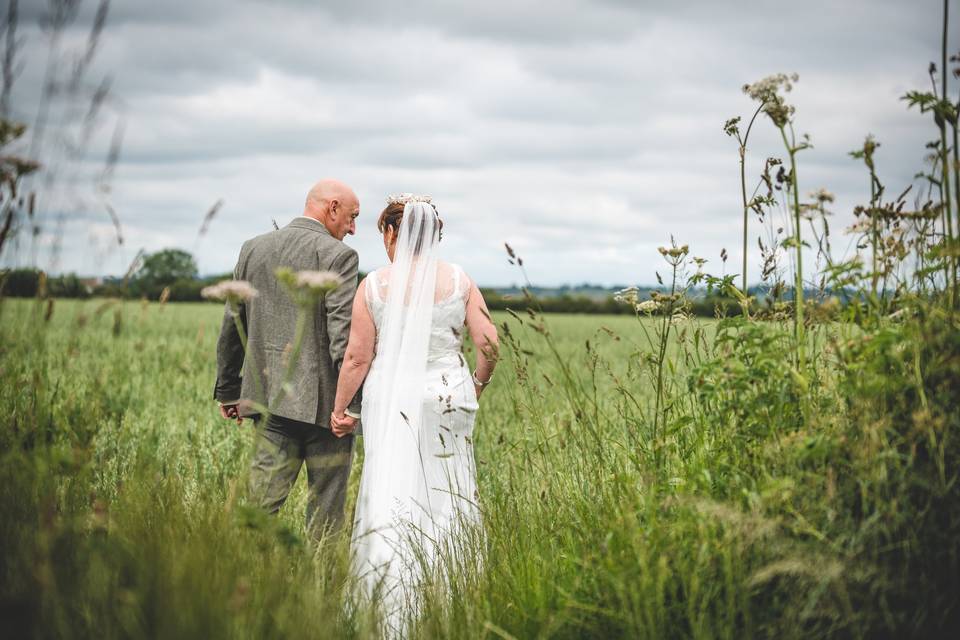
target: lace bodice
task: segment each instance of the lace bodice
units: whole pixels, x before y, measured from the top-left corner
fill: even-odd
[[[432,320],[431,336],[428,351],[428,360],[438,360],[448,358],[458,359],[462,349],[466,310],[466,302],[470,290],[468,278],[458,265],[439,261],[437,266],[436,289]],[[374,321],[379,339],[381,324],[383,320],[390,274],[388,266],[369,273],[366,280],[365,297],[367,307]]]

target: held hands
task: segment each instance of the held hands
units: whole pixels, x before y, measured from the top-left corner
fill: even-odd
[[[243,420],[242,416],[239,413],[238,404],[220,404],[219,408],[221,417],[230,420],[235,420],[237,424],[241,424]]]
[[[351,433],[356,429],[357,421],[355,418],[342,414],[339,418],[334,411],[334,413],[332,413],[330,422],[333,433],[339,438]]]

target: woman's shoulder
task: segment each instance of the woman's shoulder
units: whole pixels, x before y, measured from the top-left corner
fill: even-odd
[[[376,282],[381,281],[381,282],[389,278],[389,265],[381,266],[366,273],[364,280]]]
[[[453,262],[443,260],[438,262],[442,269],[443,268],[449,269],[451,273],[455,273],[461,278],[470,278],[466,272],[460,264]]]
[[[467,300],[473,287],[473,282],[467,273],[459,264],[445,261],[439,262],[438,279],[438,287],[443,291],[450,291],[449,300],[458,299],[466,303]]]
[[[368,302],[380,300],[384,298],[384,290],[389,280],[389,272],[386,271],[389,267],[381,267],[368,272],[358,285],[358,295],[361,289]]]

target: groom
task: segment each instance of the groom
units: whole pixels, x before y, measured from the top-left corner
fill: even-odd
[[[256,446],[250,471],[249,490],[253,502],[270,513],[277,513],[287,498],[302,465],[306,463],[308,482],[307,526],[315,539],[341,526],[352,452],[352,437],[337,438],[329,429],[339,369],[343,360],[350,328],[352,303],[358,282],[358,254],[341,241],[348,234],[354,234],[360,204],[353,190],[342,182],[325,178],[309,191],[303,213],[283,228],[248,240],[242,246],[233,278],[249,281],[259,294],[238,308],[248,339],[245,353],[229,305],[224,317],[217,347],[218,372],[214,395],[222,417],[238,421],[251,416],[258,424]],[[276,280],[274,271],[281,266],[297,271],[334,271],[343,283],[318,304],[305,327],[298,357],[282,391],[300,309]],[[246,399],[269,407],[271,414],[265,424]],[[354,427],[359,416],[359,399],[354,399],[346,419]]]

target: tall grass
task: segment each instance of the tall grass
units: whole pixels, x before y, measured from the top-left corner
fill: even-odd
[[[802,217],[823,210],[825,196],[801,203],[796,155],[807,143],[793,134],[793,111],[782,98],[790,77],[776,76],[747,88],[782,136],[789,160],[766,162],[762,179],[767,195],[747,200],[742,177],[743,212],[781,205],[791,221],[794,297],[788,306],[772,292],[767,309],[705,321],[689,317],[686,290],[701,282],[737,299],[750,312],[744,268],[739,289],[732,276],[712,277],[687,246],[674,243],[660,251],[670,268],[669,290],[639,301],[636,290],[621,293],[637,317],[556,316],[535,312],[498,314],[503,360],[495,383],[484,394],[475,436],[484,530],[469,532],[424,585],[418,612],[407,619],[409,637],[853,638],[942,637],[960,624],[960,328],[955,292],[957,253],[949,199],[946,126],[956,127],[956,108],[942,95],[908,94],[910,104],[939,115],[940,149],[926,180],[936,198],[886,201],[869,149],[870,203],[858,208],[855,255],[834,256],[826,239],[818,250],[827,257],[818,304],[804,298]],[[37,300],[0,300],[0,620],[17,637],[376,637],[379,612],[354,600],[345,538],[311,541],[301,517],[306,497],[302,480],[279,517],[271,518],[246,503],[242,479],[248,464],[254,428],[219,419],[210,396],[220,309],[207,305],[53,300],[41,285]],[[348,509],[355,498],[362,455],[356,457]]]

